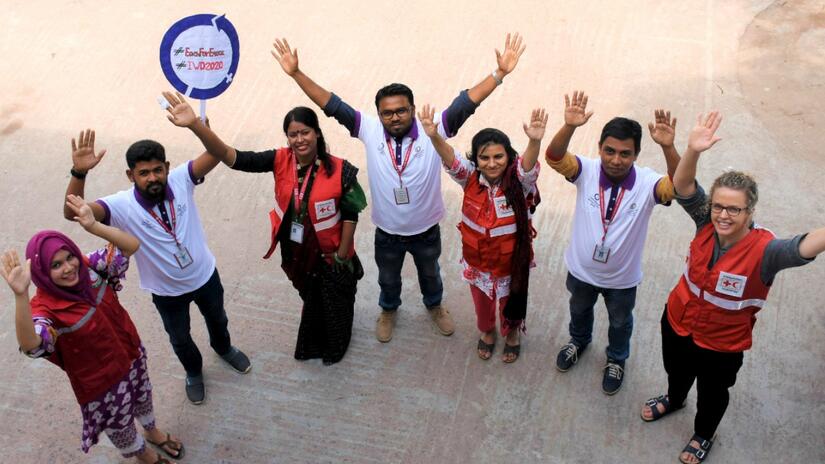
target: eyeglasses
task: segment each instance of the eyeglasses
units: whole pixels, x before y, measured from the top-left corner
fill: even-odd
[[[730,217],[734,217],[738,216],[741,212],[745,211],[749,211],[749,208],[742,208],[734,206],[724,206],[717,203],[711,203],[711,211],[716,214],[720,214],[725,210]]]
[[[410,111],[410,107],[403,107],[395,110],[384,110],[379,113],[382,118],[386,120],[392,119],[394,115],[402,118],[406,116]]]

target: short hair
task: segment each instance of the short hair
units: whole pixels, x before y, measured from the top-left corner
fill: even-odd
[[[743,192],[746,197],[747,208],[750,212],[754,208],[758,201],[758,187],[756,181],[749,175],[740,171],[731,170],[724,173],[715,179],[712,185],[708,202],[711,202],[713,195],[717,188],[723,187]]]
[[[148,140],[141,140],[132,144],[128,149],[126,153],[126,161],[129,169],[134,169],[137,163],[155,160],[166,162],[164,147],[159,143],[155,141],[146,139]]]
[[[599,148],[608,137],[613,137],[619,140],[624,140],[632,138],[634,143],[635,153],[637,156],[640,151],[640,146],[642,134],[642,130],[640,125],[637,121],[622,117],[615,117],[604,126],[599,141]]]
[[[404,84],[396,83],[392,83],[378,90],[375,97],[375,102],[376,110],[379,106],[380,99],[393,96],[404,96],[408,98],[410,105],[414,105],[414,99],[412,90]]]

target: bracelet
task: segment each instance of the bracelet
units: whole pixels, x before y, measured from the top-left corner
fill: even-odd
[[[80,180],[84,180],[87,174],[88,173],[81,173],[71,168],[70,171],[71,176],[75,178]]]
[[[340,258],[339,257],[337,251],[334,252],[333,253],[332,252],[334,261],[339,264],[343,264],[347,262],[349,260],[345,258],[344,259]]]
[[[498,85],[503,85],[503,80],[498,75],[497,70],[494,70],[491,74],[491,76],[495,81],[498,87]]]

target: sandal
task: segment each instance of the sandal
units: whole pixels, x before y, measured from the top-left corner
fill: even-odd
[[[489,360],[492,356],[495,346],[495,341],[489,344],[484,342],[480,337],[477,346],[477,352],[480,359],[485,360]]]
[[[705,460],[713,444],[713,440],[706,440],[695,434],[694,434],[680,454],[679,461],[684,464],[694,464],[690,462],[683,460],[681,454],[684,453],[688,453],[695,457],[700,463]],[[691,445],[691,441],[695,441],[699,443],[699,449],[696,448]]]
[[[509,345],[505,343],[503,351],[502,361],[505,363],[511,363],[515,362],[518,358],[520,354],[520,344],[516,345]],[[511,358],[505,357],[509,354],[515,355]]]
[[[677,407],[672,406],[667,395],[662,395],[658,397],[648,399],[645,403],[646,406],[650,407],[652,418],[646,418],[642,412],[640,412],[641,419],[646,422],[653,422],[671,413],[679,410],[683,408],[684,404]],[[664,411],[660,412],[658,408],[659,403],[664,406]]]
[[[153,464],[173,464],[169,460],[161,456],[159,452],[158,454],[157,452],[158,458]]]
[[[185,454],[185,449],[183,443],[179,441],[172,440],[170,433],[166,433],[166,441],[158,443],[154,442],[147,438],[145,438],[145,441],[152,445],[156,447],[162,452],[173,459],[178,460],[183,458]],[[176,446],[179,446],[176,451],[177,451],[176,455],[166,449],[167,446],[174,450]],[[160,460],[154,464],[162,464]]]

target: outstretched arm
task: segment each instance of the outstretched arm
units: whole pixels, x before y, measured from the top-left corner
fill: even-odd
[[[721,114],[717,111],[712,111],[705,118],[700,114],[697,118],[697,125],[690,131],[688,142],[688,146],[683,155],[675,171],[673,178],[673,183],[677,195],[683,198],[691,197],[695,192],[695,185],[696,169],[700,154],[711,147],[721,139],[714,135],[722,120]]]
[[[162,92],[168,105],[166,108],[169,113],[166,118],[176,126],[189,128],[200,140],[207,152],[201,155],[193,160],[192,171],[195,178],[202,178],[216,166],[218,161],[222,162],[231,167],[235,163],[236,153],[235,149],[225,144],[211,129],[208,123],[199,118],[181,93]]]
[[[86,231],[107,241],[112,243],[121,251],[124,256],[128,257],[134,254],[139,249],[140,243],[138,239],[132,235],[122,230],[115,227],[102,224],[95,219],[89,204],[85,203],[82,198],[71,194],[67,196],[66,206],[74,213],[73,219],[81,225]]]
[[[548,121],[548,116],[544,108],[537,108],[532,111],[531,116],[530,125],[523,124],[523,129],[529,140],[528,144],[523,154],[521,162],[523,171],[531,171],[535,166],[540,150],[541,141],[545,133],[546,126]]]
[[[18,343],[22,351],[27,352],[37,348],[41,342],[40,336],[36,333],[32,317],[29,298],[30,272],[31,261],[27,259],[25,263],[21,263],[16,251],[8,249],[0,258],[0,273],[15,295],[15,326]]]
[[[809,232],[807,235],[799,244],[799,252],[802,257],[806,259],[812,259],[825,250],[825,227]]]
[[[425,104],[419,112],[418,116],[426,134],[432,142],[434,147],[441,158],[444,166],[451,168],[455,160],[454,148],[438,133],[438,123],[433,121],[435,110],[429,104]]]
[[[75,195],[82,198],[85,192],[85,178],[88,174],[102,159],[107,150],[101,150],[96,156],[94,151],[95,134],[94,130],[89,129],[80,132],[77,140],[71,139],[72,155],[72,166],[70,179],[66,191],[66,195]],[[105,216],[105,211],[103,207],[96,203],[89,203],[95,218],[101,221]],[[64,204],[64,218],[71,220],[75,217],[73,211]]]
[[[577,127],[581,126],[587,123],[594,112],[587,112],[588,96],[582,91],[574,91],[572,99],[565,93],[565,101],[564,124],[556,133],[550,143],[546,152],[546,158],[548,162],[561,160],[567,152],[570,141]]]
[[[495,89],[499,85],[503,82],[503,78],[509,74],[515,69],[520,57],[526,48],[519,33],[515,33],[511,39],[511,34],[508,33],[505,40],[504,51],[495,50],[497,62],[497,68],[490,74],[468,91],[468,95],[475,104],[479,104],[485,100]]]
[[[277,39],[273,44],[274,49],[271,53],[279,63],[283,70],[288,76],[292,77],[304,93],[317,105],[323,110],[326,106],[330,99],[331,93],[323,88],[302,72],[299,67],[297,48],[292,50],[287,40],[283,39]]]
[[[648,126],[651,136],[656,143],[660,145],[666,160],[668,176],[673,177],[680,160],[680,156],[674,145],[675,133],[677,120],[675,117],[671,118],[671,112],[661,109],[654,110],[655,123],[651,122]]]

